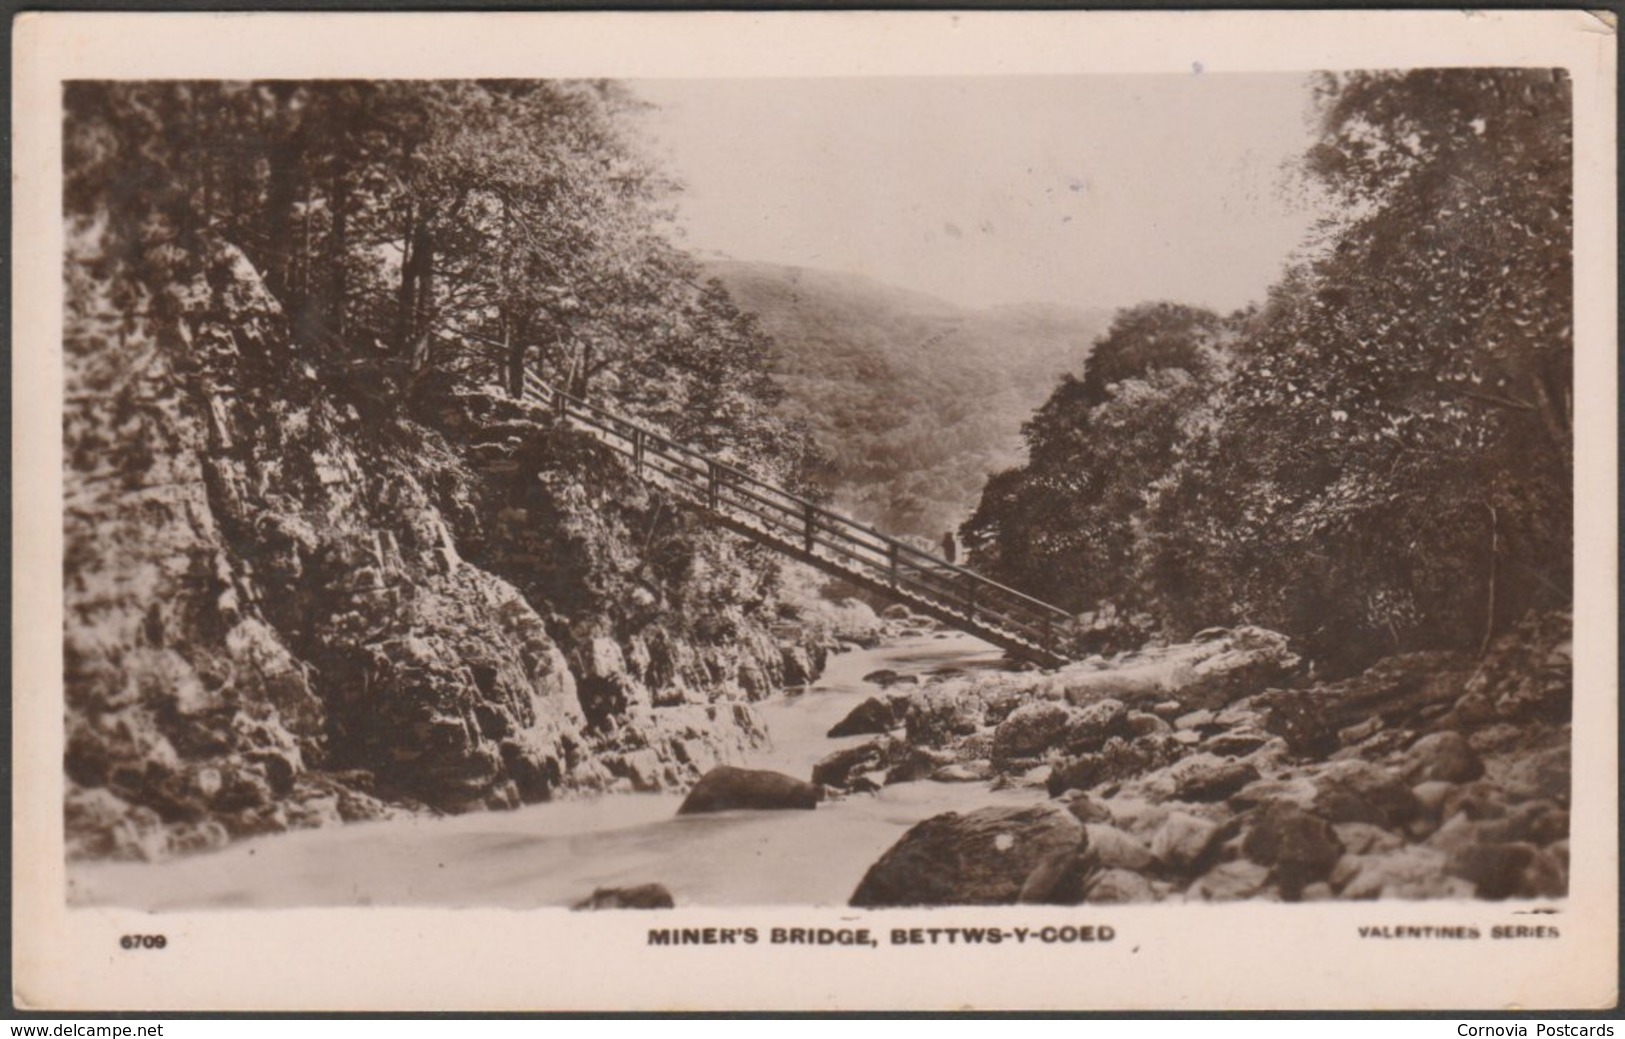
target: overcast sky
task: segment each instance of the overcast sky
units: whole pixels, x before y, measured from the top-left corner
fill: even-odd
[[[688,246],[699,253],[853,272],[970,305],[1033,301],[1109,306],[1166,298],[1229,310],[1261,298],[1314,218],[1312,207],[1283,164],[1302,154],[1311,139],[1306,81],[1296,75],[1211,75],[853,79],[636,81],[635,92],[660,107],[646,120],[662,157],[686,187],[679,201]]]

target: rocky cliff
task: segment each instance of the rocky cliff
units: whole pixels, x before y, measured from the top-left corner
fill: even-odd
[[[221,240],[159,258],[165,278],[113,277],[94,226],[69,234],[64,438],[66,822],[70,856],[156,856],[219,845],[235,837],[400,812],[511,807],[573,791],[680,788],[763,737],[749,702],[815,674],[831,632],[780,641],[774,623],[798,619],[777,566],[753,548],[711,531],[629,474],[597,444],[498,392],[435,391],[366,361],[325,362],[290,324],[243,252]]]

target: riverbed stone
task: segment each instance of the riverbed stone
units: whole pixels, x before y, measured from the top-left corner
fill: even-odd
[[[1139,904],[1157,901],[1157,893],[1149,880],[1140,873],[1128,868],[1103,868],[1090,875],[1085,881],[1083,901],[1087,904],[1117,905],[1124,904]]]
[[[1194,864],[1205,850],[1217,826],[1214,822],[1183,812],[1170,812],[1153,837],[1150,849],[1155,858],[1175,870],[1184,871]]]
[[[751,770],[724,765],[716,767],[704,775],[690,792],[678,810],[679,815],[704,813],[740,809],[791,809],[812,810],[823,797],[819,787],[785,774],[767,770]]]
[[[905,716],[907,739],[914,746],[941,747],[961,737],[973,735],[981,728],[984,718],[981,702],[961,683],[926,688],[910,700]]]
[[[580,910],[631,909],[665,909],[674,908],[675,902],[669,890],[661,884],[650,883],[634,886],[596,889],[591,895],[573,904],[571,909]]]
[[[1450,854],[1444,866],[1446,873],[1473,882],[1477,897],[1494,900],[1513,898],[1557,898],[1567,894],[1567,872],[1556,858],[1530,843],[1470,844]]]
[[[1060,742],[1074,716],[1074,710],[1063,703],[1041,701],[1016,708],[994,730],[992,762],[995,768],[1002,768],[1017,760],[1039,757]]]
[[[1174,786],[1173,795],[1178,800],[1196,802],[1211,802],[1224,800],[1244,787],[1260,778],[1257,769],[1250,764],[1207,754],[1197,754],[1180,762],[1170,771]]]
[[[811,779],[814,786],[844,788],[860,773],[882,770],[894,761],[902,745],[888,738],[882,737],[850,747],[839,749],[822,758],[813,766]]]
[[[850,900],[855,907],[997,904],[1014,904],[1032,870],[1052,854],[1074,852],[1085,839],[1085,827],[1060,806],[1043,804],[1020,808],[992,807],[964,814],[952,812],[934,816],[913,827],[867,871]]]
[[[900,723],[891,702],[873,696],[861,702],[827,732],[829,738],[839,738],[857,735],[885,734]]]
[[[1270,891],[1269,868],[1246,859],[1238,859],[1218,864],[1198,878],[1187,891],[1187,900],[1222,902],[1252,899],[1266,896]]]
[[[1257,816],[1242,843],[1243,853],[1254,862],[1272,867],[1282,896],[1289,901],[1296,901],[1306,885],[1327,878],[1344,851],[1343,844],[1329,823],[1291,804],[1277,802],[1266,807]]]
[[[1443,731],[1423,736],[1407,750],[1401,767],[1408,781],[1414,784],[1430,781],[1443,781],[1453,783],[1469,782],[1483,776],[1484,766],[1466,739],[1459,732]]]
[[[1312,810],[1332,823],[1349,822],[1366,822],[1389,828],[1401,826],[1418,816],[1420,808],[1410,788],[1397,773],[1390,769],[1360,760],[1333,761],[1316,771],[1312,778],[1316,789]]]
[[[1408,845],[1388,854],[1346,855],[1340,860],[1331,877],[1332,886],[1345,900],[1389,899],[1472,898],[1475,891],[1470,882],[1445,873],[1446,856],[1439,851],[1416,845]]]
[[[1086,828],[1090,853],[1101,867],[1142,871],[1153,863],[1153,854],[1141,841],[1120,829],[1105,823],[1086,823]]]

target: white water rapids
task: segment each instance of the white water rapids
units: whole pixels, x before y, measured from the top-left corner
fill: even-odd
[[[671,890],[677,905],[844,905],[866,870],[910,825],[940,812],[1039,800],[1041,790],[990,792],[986,784],[925,782],[894,784],[873,795],[856,795],[806,811],[740,811],[677,817],[680,794],[622,795],[535,805],[515,811],[365,823],[251,839],[214,852],[157,863],[82,863],[69,866],[69,903],[155,910],[370,905],[522,908],[568,904],[600,888],[658,882]],[[912,638],[831,658],[825,676],[806,692],[761,703],[757,708],[774,742],[739,764],[807,778],[819,757],[872,737],[826,738],[827,730],[877,688],[860,677],[881,668],[922,676],[941,669],[995,666],[1000,652],[968,635]]]

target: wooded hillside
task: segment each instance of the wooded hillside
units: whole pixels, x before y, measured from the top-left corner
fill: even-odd
[[[772,338],[771,367],[786,393],[784,411],[807,427],[826,459],[818,478],[840,507],[885,530],[927,538],[932,544],[968,515],[986,477],[1020,460],[1019,427],[1060,373],[1084,364],[1091,342],[1106,325],[1108,311],[1037,303],[974,309],[854,275],[758,263],[714,262],[706,264],[741,306],[755,313]]]

